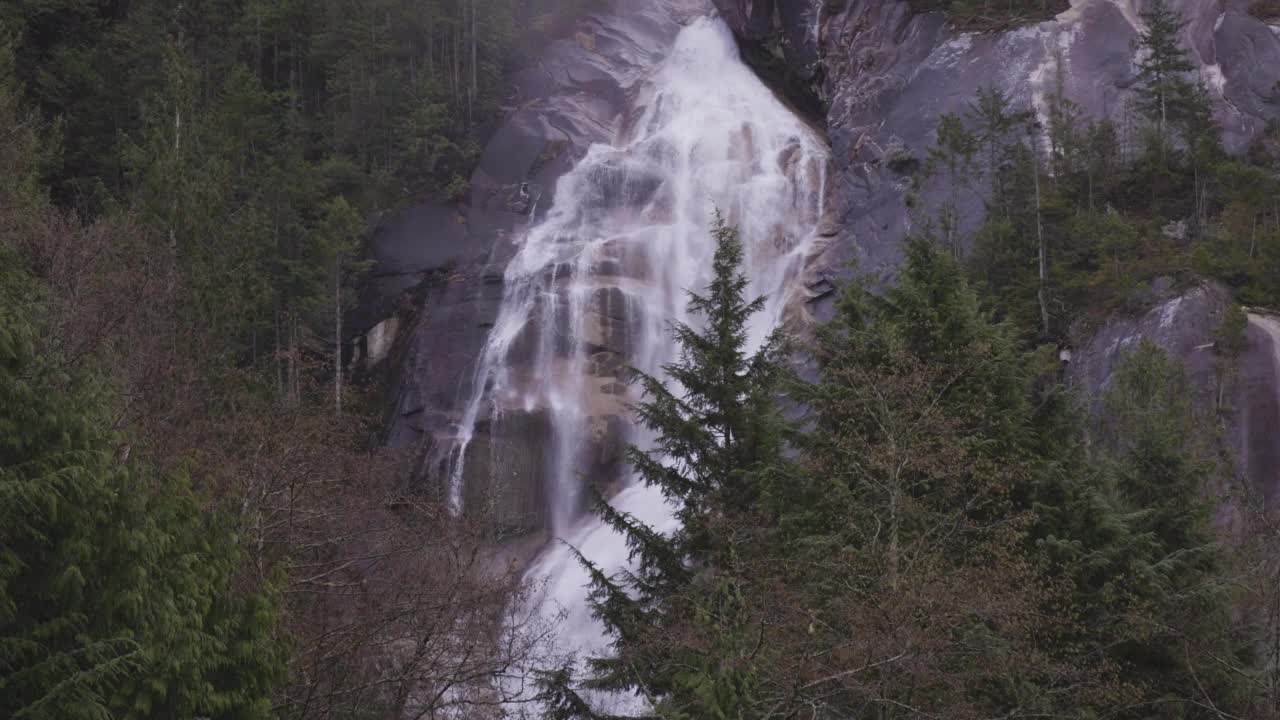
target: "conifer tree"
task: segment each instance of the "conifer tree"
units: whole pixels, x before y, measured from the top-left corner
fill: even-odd
[[[1172,113],[1176,115],[1192,95],[1193,87],[1184,76],[1195,68],[1181,44],[1179,35],[1187,23],[1165,0],[1155,0],[1140,13],[1145,26],[1136,40],[1141,55],[1138,61],[1138,79],[1142,84],[1138,92],[1143,110],[1157,122],[1158,131],[1162,136]]]
[[[790,493],[777,501],[785,547],[776,563],[793,567],[788,583],[812,617],[807,643],[814,657],[812,701],[828,708],[817,717],[860,717],[860,708],[880,706],[890,718],[905,704],[918,716],[965,717],[1001,716],[1014,710],[1032,714],[1072,706],[1065,688],[1101,685],[1094,667],[1057,653],[1039,638],[1057,631],[1064,618],[1049,612],[1058,593],[1034,561],[1039,502],[1047,500],[1061,476],[1048,476],[1045,438],[1038,431],[1029,367],[1009,326],[992,322],[981,310],[957,263],[927,235],[910,239],[897,280],[879,294],[856,284],[847,291],[833,320],[819,329],[814,349],[821,381],[790,391],[811,411],[812,431],[796,438],[800,450]],[[824,659],[825,647],[834,647],[875,667]],[[971,624],[974,617],[986,617],[984,630]]]
[[[91,383],[68,378],[58,364],[36,352],[31,317],[38,315],[33,286],[15,271],[12,256],[0,252],[0,716],[36,720],[73,720],[79,718],[196,718],[246,720],[270,718],[272,689],[283,672],[283,656],[274,637],[275,605],[270,592],[239,592],[230,584],[239,559],[235,539],[216,513],[206,518],[181,477],[150,478],[124,458],[122,438],[106,429],[110,425]]]
[[[1209,526],[1215,490],[1210,484],[1213,468],[1192,403],[1192,394],[1182,368],[1149,340],[1143,339],[1118,365],[1105,398],[1104,432],[1110,450],[1108,468],[1119,505],[1124,509],[1135,536],[1122,586],[1134,598],[1126,619],[1133,626],[1112,653],[1133,677],[1141,679],[1149,696],[1191,708],[1213,707],[1231,714],[1244,703],[1243,678],[1237,669],[1251,666],[1249,641],[1230,620],[1231,597],[1222,579],[1223,548]]]
[[[962,189],[968,189],[975,169],[975,157],[980,149],[979,138],[965,124],[961,116],[953,112],[940,116],[936,132],[936,145],[928,150],[927,173],[934,174],[940,169],[945,170],[949,187],[949,194],[940,211],[943,241],[956,258],[961,254],[960,239],[960,194]]]
[[[747,299],[748,282],[741,270],[742,248],[738,233],[717,214],[713,231],[717,244],[713,265],[714,277],[704,293],[690,291],[689,308],[703,319],[699,327],[677,322],[671,330],[680,347],[679,359],[663,367],[665,378],[637,373],[644,400],[635,408],[640,423],[657,437],[653,450],[631,446],[627,455],[641,481],[660,490],[673,507],[681,528],[666,536],[599,499],[596,510],[630,545],[635,569],[610,576],[580,556],[592,575],[594,611],[615,639],[615,657],[594,659],[594,686],[616,689],[637,689],[660,701],[663,712],[673,717],[736,717],[750,702],[752,671],[739,642],[748,614],[742,602],[735,552],[724,531],[730,519],[750,513],[760,497],[765,471],[779,459],[783,424],[773,402],[781,376],[782,342],[774,336],[753,352],[747,346],[747,321],[762,308],[764,298]],[[561,695],[559,706],[572,706]]]

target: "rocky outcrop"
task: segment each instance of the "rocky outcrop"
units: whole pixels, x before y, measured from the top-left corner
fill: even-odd
[[[370,304],[386,306],[411,288],[418,288],[411,323],[399,333],[400,350],[396,354],[387,443],[415,458],[408,481],[415,489],[441,493],[463,406],[471,394],[478,360],[503,298],[503,272],[524,229],[544,216],[555,198],[557,180],[595,144],[612,138],[626,118],[630,92],[668,47],[683,21],[707,9],[700,0],[665,0],[661,3],[616,3],[615,8],[581,17],[573,28],[512,77],[508,112],[488,143],[470,180],[469,196],[462,202],[427,202],[383,219],[373,241],[375,296]],[[500,528],[519,533],[542,529],[546,521],[546,488],[540,486],[549,423],[541,410],[479,419],[467,448],[464,506],[484,509]],[[601,374],[616,373],[624,333],[609,296],[601,299],[596,338]],[[601,465],[619,462],[618,432],[594,444],[592,454]],[[601,414],[599,423],[620,423],[621,408]],[[602,394],[607,396],[612,379],[602,378]],[[365,342],[384,339],[376,331]],[[375,312],[365,324],[379,320]]]
[[[1172,280],[1157,281],[1146,311],[1121,313],[1111,318],[1086,338],[1073,350],[1068,373],[1069,382],[1080,391],[1082,396],[1097,402],[1105,392],[1116,364],[1141,338],[1147,338],[1164,348],[1169,355],[1183,364],[1191,384],[1199,394],[1196,404],[1209,409],[1215,404],[1217,385],[1217,364],[1214,349],[1214,333],[1221,324],[1225,311],[1232,301],[1229,289],[1215,283],[1201,285],[1179,292],[1172,291]]]
[[[1231,410],[1236,430],[1234,434],[1236,457],[1242,473],[1260,493],[1269,507],[1273,507],[1280,492],[1280,318],[1273,314],[1250,313],[1247,334],[1247,350],[1240,363]]]
[[[1215,335],[1231,302],[1230,290],[1216,283],[1208,283],[1175,293],[1169,283],[1156,283],[1152,305],[1144,312],[1124,313],[1110,319],[1073,352],[1067,375],[1071,385],[1097,409],[1118,361],[1143,338],[1152,340],[1183,365],[1210,439],[1220,441],[1230,457],[1238,476],[1246,481],[1249,487],[1270,504],[1280,489],[1280,318],[1256,313],[1250,315],[1245,350],[1232,366],[1215,351]],[[1232,488],[1218,488],[1224,495]]]
[[[825,0],[714,0],[715,7],[737,37],[745,59],[764,78],[782,90],[801,112],[820,122],[824,119],[826,109],[823,66],[820,60],[821,17]]]
[[[473,391],[476,363],[503,296],[503,272],[524,229],[545,215],[556,193],[557,181],[591,146],[639,119],[627,116],[630,98],[684,21],[715,7],[736,34],[748,61],[827,132],[833,157],[825,183],[827,212],[802,282],[814,313],[826,312],[834,285],[854,258],[860,271],[891,272],[899,259],[900,245],[916,218],[903,201],[943,113],[964,111],[980,87],[994,84],[1020,105],[1044,112],[1045,96],[1060,83],[1069,97],[1094,116],[1119,115],[1131,93],[1139,0],[1077,0],[1057,19],[1007,32],[983,35],[954,32],[939,13],[913,14],[905,0],[620,0],[589,16],[513,77],[509,111],[486,146],[464,203],[425,203],[384,219],[375,241],[377,287],[384,299],[418,286],[416,310],[397,331],[396,378],[388,441],[420,458],[412,481],[425,489],[440,487],[442,455],[452,446],[462,406]],[[1185,34],[1217,105],[1228,146],[1239,150],[1280,110],[1280,35],[1248,13],[1245,0],[1173,0],[1190,22]],[[536,531],[544,522],[538,510],[547,493],[534,479],[517,483],[482,458],[504,456],[510,469],[538,465],[546,418],[516,415],[480,419],[468,451],[466,486],[490,499],[486,505],[505,527]],[[1127,319],[1080,346],[1080,380],[1095,390],[1105,381],[1113,340],[1172,331],[1166,339],[1204,388],[1212,370],[1212,351],[1201,349],[1223,296],[1210,287],[1178,304],[1176,330],[1163,328],[1160,315]],[[589,383],[601,398],[613,397],[627,335],[608,289],[598,302]],[[1265,424],[1246,419],[1233,440],[1254,468],[1274,467],[1260,441],[1244,441]],[[961,218],[974,225],[983,212],[977,195],[962,198]],[[593,453],[612,463],[617,434],[604,433]],[[940,199],[939,189],[926,186],[920,195],[926,208]],[[596,419],[606,425],[622,412],[605,408]],[[1248,418],[1266,416],[1266,407],[1250,405]],[[1255,323],[1249,339],[1260,347],[1264,339]],[[362,333],[382,318],[375,315],[355,331]],[[613,186],[602,177],[598,192],[609,193]]]
[[[819,82],[835,172],[829,192],[840,238],[816,264],[834,269],[855,255],[862,271],[891,271],[899,259],[899,244],[914,220],[902,201],[943,113],[964,111],[980,88],[991,85],[1004,91],[1016,105],[1046,113],[1045,97],[1061,82],[1066,95],[1094,117],[1120,117],[1134,84],[1133,45],[1140,23],[1141,0],[1076,0],[1056,19],[1007,32],[984,34],[954,32],[939,13],[913,14],[906,0],[714,0],[719,10],[748,47],[763,42],[786,64],[786,76]],[[1228,148],[1240,150],[1280,111],[1280,39],[1273,28],[1249,14],[1246,0],[1173,0],[1173,4],[1189,22],[1184,38],[1215,101]],[[975,195],[962,199],[961,216],[971,226],[982,217],[982,200]],[[925,186],[924,207],[939,202],[939,190]]]

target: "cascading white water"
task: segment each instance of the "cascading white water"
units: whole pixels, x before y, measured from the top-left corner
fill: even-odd
[[[665,62],[635,89],[634,109],[612,145],[596,144],[558,186],[547,218],[528,232],[505,273],[504,300],[479,362],[449,474],[449,498],[455,509],[463,504],[462,465],[479,416],[547,409],[551,414],[553,445],[550,449],[551,531],[602,567],[616,570],[628,561],[623,539],[583,511],[583,457],[599,431],[601,417],[624,416],[633,390],[618,382],[619,368],[629,365],[655,375],[679,353],[669,334],[670,321],[698,323],[687,311],[687,290],[702,290],[709,281],[715,242],[710,232],[715,207],[740,229],[751,293],[768,297],[766,309],[752,320],[750,343],[757,346],[797,304],[796,281],[822,210],[827,158],[823,138],[793,115],[741,61],[731,33],[721,21],[706,16],[683,28]],[[607,641],[584,600],[587,576],[562,544],[554,542],[529,572],[548,581],[539,600],[548,615],[563,612],[560,646],[585,654],[607,651]],[[671,530],[672,514],[659,492],[624,479],[622,491],[611,500],[617,507],[660,529]]]

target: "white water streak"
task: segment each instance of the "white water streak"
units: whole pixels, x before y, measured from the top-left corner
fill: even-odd
[[[682,30],[669,57],[637,93],[635,118],[612,145],[597,144],[558,185],[547,219],[529,231],[505,273],[504,300],[477,367],[450,472],[449,502],[461,509],[466,448],[484,411],[493,419],[505,412],[550,411],[554,441],[546,480],[553,496],[550,511],[551,530],[607,571],[628,563],[624,540],[582,509],[584,454],[590,449],[592,420],[611,415],[626,416],[625,397],[617,396],[617,378],[600,372],[598,360],[618,352],[623,362],[655,374],[679,353],[669,334],[670,321],[697,323],[687,312],[687,290],[702,290],[710,280],[715,241],[710,232],[715,207],[740,229],[751,294],[769,296],[766,306],[749,327],[749,343],[755,348],[783,321],[785,309],[797,301],[795,282],[821,213],[828,152],[820,136],[798,119],[741,62],[731,33],[721,21],[704,17]],[[587,575],[564,546],[555,542],[529,572],[548,583],[539,602],[545,615],[565,614],[559,641],[563,650],[584,655],[608,651],[608,640],[584,599]],[[624,478],[624,488],[611,502],[662,531],[672,530],[672,511],[659,492]]]

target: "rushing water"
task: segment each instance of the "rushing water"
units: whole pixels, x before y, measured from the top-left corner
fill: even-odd
[[[742,64],[730,30],[716,18],[702,17],[685,26],[664,62],[634,89],[633,110],[612,144],[596,144],[557,187],[554,204],[543,221],[529,230],[504,275],[504,300],[479,362],[449,476],[450,501],[459,509],[464,499],[462,462],[479,416],[548,410],[552,425],[547,482],[552,500],[548,509],[552,532],[602,567],[615,570],[628,562],[624,540],[583,511],[583,459],[599,436],[603,416],[626,416],[633,389],[618,381],[619,367],[630,365],[655,374],[679,353],[668,332],[670,321],[697,323],[687,312],[687,292],[707,285],[715,246],[710,230],[715,207],[740,229],[751,293],[768,295],[766,309],[753,319],[749,341],[755,346],[798,305],[795,283],[822,210],[827,154],[822,138],[798,119]],[[586,574],[562,543],[552,543],[529,572],[547,583],[539,601],[546,615],[564,614],[559,640],[563,649],[584,654],[607,652],[607,639],[585,603]],[[659,492],[623,478],[613,504],[658,528],[670,530],[673,515]],[[628,439],[643,445],[647,439],[634,434]]]

